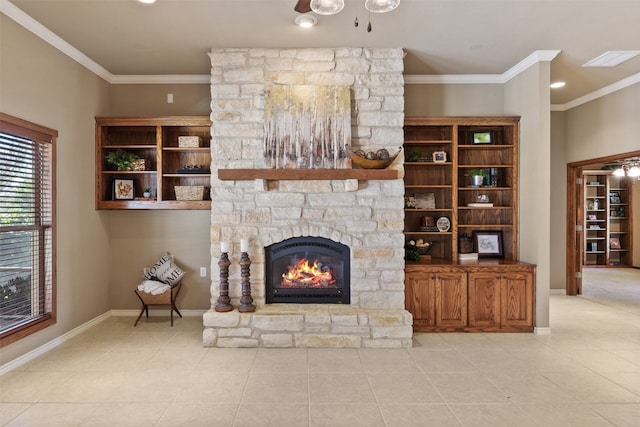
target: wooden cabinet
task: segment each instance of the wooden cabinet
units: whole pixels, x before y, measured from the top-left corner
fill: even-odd
[[[493,328],[500,324],[500,292],[501,288],[500,283],[500,274],[488,271],[484,272],[475,271],[469,274],[469,326],[480,329]]]
[[[446,330],[456,330],[467,326],[467,273],[463,270],[449,268],[431,269],[427,275],[422,267],[415,268],[407,267],[405,279],[405,308],[414,315],[414,329],[419,330],[429,329]]]
[[[583,264],[590,267],[601,266],[631,266],[632,260],[632,249],[631,193],[628,178],[613,176],[609,170],[583,171],[584,203],[584,221]]]
[[[405,234],[408,241],[421,239],[434,242],[431,252],[432,257],[453,260],[457,259],[457,238],[464,234],[471,236],[478,231],[495,231],[501,235],[503,258],[510,260],[517,260],[517,218],[518,196],[517,191],[519,124],[519,117],[410,117],[405,120],[404,132],[405,170]],[[452,226],[446,231],[426,227],[432,217],[435,222],[441,217],[446,217]],[[471,174],[479,170],[484,176],[480,182],[472,182]],[[439,158],[444,153],[444,161]]]
[[[518,262],[518,165],[519,117],[408,117],[405,121],[404,131],[405,237],[407,242],[421,240],[434,243],[430,251],[431,258],[423,257],[420,262],[407,262],[405,272],[405,306],[414,315],[414,331],[533,331],[535,266]],[[479,232],[490,232],[501,239],[501,252],[492,258],[488,253],[478,261],[470,263],[458,263],[458,238],[464,235],[471,236]],[[433,228],[443,216],[451,224],[447,229]],[[480,174],[481,178],[473,181],[473,174]]]
[[[435,306],[436,302],[435,283],[435,279],[431,274],[427,274],[422,270],[418,270],[407,267],[405,274],[405,309],[413,314],[413,322],[414,330],[418,331],[427,330],[436,326],[436,313]]]
[[[96,117],[96,176],[95,205],[97,209],[210,209],[211,203],[209,195],[211,158],[210,137],[211,122],[207,116],[172,116],[168,117],[135,118],[131,117]],[[107,162],[107,156],[119,150],[133,154],[143,163],[134,170],[118,170]],[[180,137],[194,137],[199,143],[179,144]],[[180,196],[180,190],[193,191],[203,196]],[[146,188],[151,188],[151,197],[144,197],[143,193]],[[119,186],[131,191],[118,192]],[[179,193],[177,198],[176,187]]]
[[[440,272],[435,273],[436,295],[436,325],[445,328],[450,328],[455,329],[467,326],[467,274],[463,271]]]
[[[531,328],[533,324],[534,310],[534,288],[533,284],[534,276],[533,270],[523,269],[520,271],[507,271],[502,273],[500,277],[500,322],[499,326],[501,330],[518,330]]]
[[[481,261],[473,264],[460,264],[453,262],[448,265],[442,265],[414,263],[407,263],[405,279],[405,308],[413,314],[413,327],[416,332],[442,331],[529,332],[533,330],[534,322],[535,292],[535,266],[527,263],[509,261],[493,262]]]

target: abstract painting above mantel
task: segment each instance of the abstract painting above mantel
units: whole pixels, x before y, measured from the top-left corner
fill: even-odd
[[[265,117],[264,158],[266,167],[273,169],[351,169],[351,111],[350,90],[349,86],[292,85],[270,85],[266,90],[264,111]]]

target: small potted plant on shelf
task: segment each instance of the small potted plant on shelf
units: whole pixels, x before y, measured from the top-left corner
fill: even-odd
[[[118,171],[127,171],[132,169],[139,157],[134,154],[121,149],[108,153],[105,158],[108,164],[115,166]]]
[[[149,187],[145,187],[143,191],[143,197],[146,198],[150,198],[151,196],[151,188]]]
[[[465,176],[470,176],[471,178],[471,185],[479,187],[483,185],[484,181],[489,175],[489,173],[484,169],[469,169],[465,174]]]

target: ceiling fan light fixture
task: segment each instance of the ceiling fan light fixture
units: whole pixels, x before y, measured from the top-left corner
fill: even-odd
[[[627,176],[632,177],[640,177],[640,167],[638,166],[633,166],[629,168],[627,172]]]
[[[333,15],[339,13],[344,8],[345,4],[344,0],[311,0],[310,5],[313,12],[323,15]]]
[[[373,13],[384,13],[389,12],[397,8],[400,4],[400,0],[365,0],[365,8],[369,11]]]
[[[318,21],[318,20],[315,16],[308,14],[301,14],[295,17],[295,24],[303,28],[310,28],[316,25]]]
[[[623,168],[621,167],[616,169],[611,173],[615,176],[620,177],[621,177],[625,176],[625,172]]]

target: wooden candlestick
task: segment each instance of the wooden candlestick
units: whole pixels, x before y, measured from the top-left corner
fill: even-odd
[[[229,260],[227,252],[222,252],[218,264],[220,268],[220,294],[217,300],[217,303],[215,307],[215,311],[220,312],[227,312],[233,310],[233,307],[230,303],[228,280],[229,274],[229,267],[231,263]]]
[[[241,312],[254,312],[256,307],[253,303],[253,299],[251,294],[250,275],[250,268],[251,262],[247,253],[248,252],[241,252],[240,262],[239,263],[241,267],[242,287],[242,295],[240,299],[240,305],[238,309]]]

